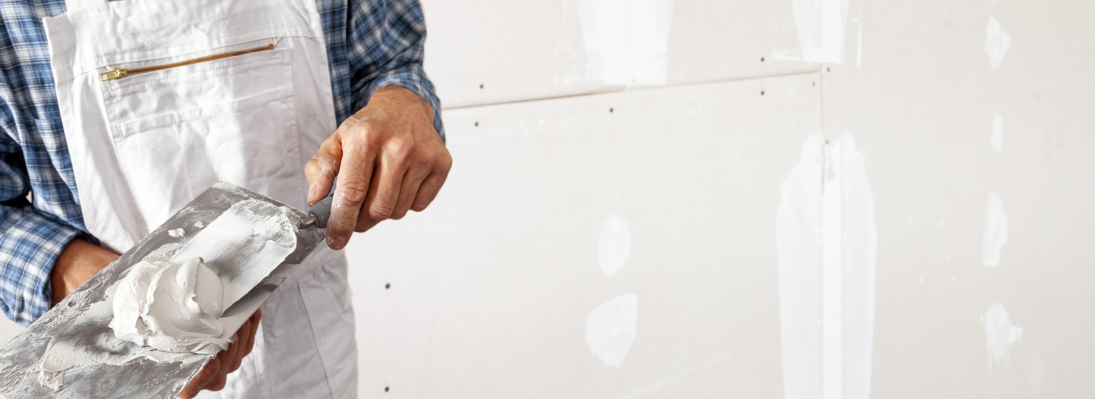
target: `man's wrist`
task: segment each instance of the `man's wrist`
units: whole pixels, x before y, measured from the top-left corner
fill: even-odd
[[[51,304],[57,304],[109,264],[119,257],[114,253],[80,238],[75,238],[69,242],[58,256],[50,273],[51,295]]]

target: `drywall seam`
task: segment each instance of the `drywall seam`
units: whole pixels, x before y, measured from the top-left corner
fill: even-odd
[[[546,96],[488,103],[480,103],[448,107],[442,106],[442,111],[470,109],[503,105],[529,103],[533,102],[557,100],[617,93],[625,91],[654,90],[673,88],[679,88],[737,82],[754,81],[761,79],[775,79],[805,75],[817,76],[818,70],[814,68],[804,68],[800,71],[797,71],[766,75],[765,74],[744,76],[727,79],[721,79],[655,86],[625,87],[609,88],[594,92],[569,94],[554,96]]]
[[[780,203],[776,217],[776,247],[777,251],[781,354],[784,396],[788,398],[821,398],[821,309],[820,305],[821,289],[820,281],[822,251],[821,192],[824,177],[822,164],[824,140],[821,131],[806,138],[799,151],[799,161],[786,176],[780,186]]]
[[[840,140],[825,142],[822,194],[822,290],[822,394],[824,398],[843,398],[843,304],[842,217],[842,162]]]
[[[842,397],[847,398],[870,398],[875,307],[875,284],[877,249],[877,231],[874,209],[874,198],[866,171],[865,157],[857,150],[854,137],[847,131],[841,133],[839,140],[841,163],[841,257],[843,268],[842,348]]]

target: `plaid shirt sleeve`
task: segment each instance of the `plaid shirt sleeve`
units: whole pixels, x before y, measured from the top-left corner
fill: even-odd
[[[416,93],[430,105],[434,114],[434,126],[444,142],[445,135],[440,115],[440,101],[436,95],[434,87],[423,70],[424,46],[426,35],[425,20],[420,3],[416,0],[349,0],[349,22],[347,28],[347,55],[351,76],[352,110],[359,110],[365,106],[373,93],[381,87],[392,85],[402,86]]]
[[[8,137],[0,137],[0,307],[8,318],[24,326],[28,325],[49,310],[51,294],[50,275],[54,262],[67,243],[81,232],[36,210],[26,198],[29,188],[27,175],[18,167],[21,163],[8,162],[14,159],[22,160],[22,155],[15,151]]]

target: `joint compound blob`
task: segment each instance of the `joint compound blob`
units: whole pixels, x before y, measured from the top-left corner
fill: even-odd
[[[1007,352],[1010,345],[1017,342],[1021,339],[1023,329],[1012,325],[1009,316],[1002,304],[996,303],[989,307],[983,317],[985,329],[988,351],[990,355],[990,371],[993,363],[1008,360]]]
[[[1001,197],[997,192],[992,192],[989,197],[986,209],[984,231],[983,236],[982,265],[987,266],[998,266],[1000,262],[1001,247],[1007,242],[1008,230],[1008,218],[1004,210]]]
[[[614,213],[610,213],[602,228],[599,238],[597,251],[598,255],[598,264],[605,275],[611,277],[625,264],[628,258],[631,247],[631,233],[627,222]]]
[[[201,258],[196,257],[180,262],[172,262],[168,255],[153,254],[133,266],[123,279],[108,289],[108,294],[113,300],[114,317],[109,325],[120,339],[169,352],[189,352],[212,354],[227,348],[228,341],[224,336],[224,328],[219,319],[225,308],[223,302],[223,286],[218,276],[207,267]]]
[[[1001,64],[1004,57],[1011,45],[1011,38],[1002,28],[994,16],[990,16],[988,23],[985,50],[989,57],[990,65],[992,69],[998,68]]]
[[[618,368],[622,365],[636,337],[637,325],[637,294],[628,294],[606,302],[592,311],[587,320],[586,340],[594,354],[602,360],[605,365]]]

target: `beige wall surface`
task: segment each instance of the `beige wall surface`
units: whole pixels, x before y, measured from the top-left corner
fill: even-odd
[[[425,65],[440,94],[454,167],[444,191],[428,210],[355,236],[347,250],[356,317],[361,397],[1095,397],[1095,197],[1095,77],[1095,2],[1079,0],[935,0],[899,2],[858,0],[423,0],[429,33]],[[2,321],[0,343],[9,340],[20,328]]]

